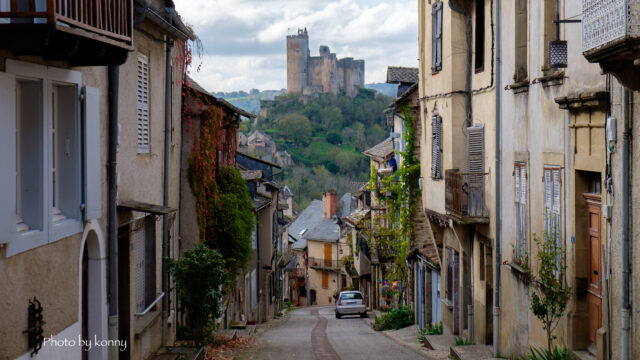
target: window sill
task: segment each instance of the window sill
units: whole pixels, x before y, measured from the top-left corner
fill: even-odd
[[[446,306],[449,310],[452,310],[453,308],[453,303],[452,303],[447,299],[441,299],[441,303]]]
[[[154,310],[149,312],[142,316],[135,316],[135,332],[136,338],[148,329],[148,328],[152,326],[155,321],[160,317],[161,311]]]
[[[545,87],[558,85],[562,85],[565,77],[565,71],[560,71],[556,72],[546,71],[543,76],[537,78],[533,80],[532,84],[540,83]]]
[[[82,232],[82,222],[78,220],[74,219],[66,218],[67,219],[53,223],[51,230],[52,231],[50,243],[67,237]]]
[[[515,276],[520,280],[526,284],[530,283],[530,273],[523,268],[519,265],[513,262],[508,263],[508,264],[514,275]]]

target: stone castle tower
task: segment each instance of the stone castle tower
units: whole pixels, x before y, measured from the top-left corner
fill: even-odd
[[[364,87],[364,75],[365,67],[364,60],[356,60],[349,58],[337,59],[336,53],[331,53],[328,46],[320,46],[319,56],[310,57],[308,33],[306,29],[298,29],[297,35],[287,35],[287,93],[310,95],[317,93],[331,93],[336,94],[343,89],[347,95],[352,97],[357,94],[357,88]]]

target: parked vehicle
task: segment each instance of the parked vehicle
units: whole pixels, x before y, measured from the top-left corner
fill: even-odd
[[[361,292],[359,291],[342,291],[339,295],[337,300],[335,304],[335,310],[336,318],[340,319],[342,315],[359,315],[363,318],[367,316],[366,309],[366,304]]]

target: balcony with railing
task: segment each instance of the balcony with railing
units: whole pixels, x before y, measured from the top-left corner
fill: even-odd
[[[340,271],[340,261],[333,259],[325,259],[319,258],[309,257],[309,265],[312,269],[328,271]]]
[[[598,62],[605,72],[612,72],[625,85],[637,91],[640,87],[640,69],[634,65],[634,60],[640,58],[638,54],[640,49],[640,0],[612,0],[608,1],[596,0],[583,0],[582,13],[582,48],[584,56],[591,62]]]
[[[454,216],[459,222],[466,223],[484,223],[488,222],[488,213],[485,206],[485,194],[484,190],[485,184],[485,174],[481,173],[463,173],[456,169],[445,170],[445,195],[446,209],[447,213]]]
[[[69,61],[71,65],[116,65],[124,63],[128,52],[132,49],[133,15],[133,0],[0,0],[0,48],[12,50],[15,55],[30,55],[43,56],[47,60],[58,60]]]

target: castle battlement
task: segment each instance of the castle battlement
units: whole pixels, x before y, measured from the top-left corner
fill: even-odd
[[[297,35],[287,35],[287,93],[294,93],[308,95],[316,93],[331,93],[336,94],[343,89],[348,96],[356,96],[357,88],[364,87],[364,80],[365,64],[364,60],[355,60],[351,57],[338,59],[336,54],[331,52],[329,46],[321,45],[319,49],[319,56],[310,56],[308,41],[308,33],[306,28],[298,30]]]

